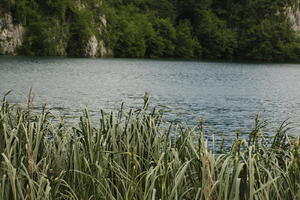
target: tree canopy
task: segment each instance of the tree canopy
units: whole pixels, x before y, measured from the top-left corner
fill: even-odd
[[[104,41],[106,46],[114,51],[114,57],[147,57],[152,58],[165,57],[188,58],[222,59],[277,61],[300,61],[300,35],[292,29],[292,25],[286,14],[288,8],[299,8],[299,3],[295,0],[171,0],[85,0],[78,1],[68,0],[4,0],[3,8],[11,12],[16,23],[22,23],[27,29],[25,41],[20,50],[21,54],[40,55],[82,55],[82,48],[92,35]],[[107,21],[106,31],[100,31],[98,26],[103,26],[99,17],[105,17]]]

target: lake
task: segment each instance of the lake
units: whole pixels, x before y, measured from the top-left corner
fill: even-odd
[[[294,64],[273,64],[209,62],[170,60],[111,59],[100,59],[41,57],[14,57],[0,56],[0,96],[12,89],[13,91],[8,98],[10,102],[19,103],[25,103],[30,87],[32,87],[35,95],[34,103],[37,107],[44,103],[55,112],[70,117],[79,116],[86,105],[94,116],[98,115],[100,109],[111,110],[117,110],[124,101],[127,108],[136,108],[142,105],[144,92],[148,92],[151,97],[151,105],[164,105],[169,107],[172,112],[167,114],[168,119],[176,119],[194,126],[201,119],[205,120],[207,134],[222,135],[229,138],[234,138],[236,130],[240,130],[244,134],[248,133],[254,125],[255,115],[259,113],[262,119],[269,121],[268,130],[274,132],[284,120],[289,119],[294,129],[289,132],[294,135],[299,135],[300,129],[296,126],[300,125],[300,65]]]

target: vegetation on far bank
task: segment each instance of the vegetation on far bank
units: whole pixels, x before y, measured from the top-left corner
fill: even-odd
[[[292,29],[290,21],[287,16],[287,8],[299,9],[299,2],[295,0],[282,0],[278,1],[270,0],[245,0],[241,1],[229,0],[127,0],[83,0],[79,1],[69,0],[47,0],[43,1],[37,0],[4,0],[1,4],[2,9],[11,12],[16,23],[22,23],[26,28],[25,42],[19,50],[20,55],[65,55],[80,56],[84,55],[84,48],[93,35],[99,40],[104,40],[107,48],[112,49],[115,57],[160,58],[165,57],[188,58],[223,59],[275,61],[300,61],[300,38]]]
[[[247,140],[240,138],[238,134],[229,151],[222,152],[222,147],[216,154],[208,147],[208,143],[204,138],[205,131],[202,122],[197,129],[165,122],[162,111],[158,109],[148,110],[149,99],[146,95],[144,106],[140,109],[125,112],[121,109],[118,113],[106,113],[102,110],[99,121],[95,125],[86,109],[75,125],[67,124],[62,117],[54,116],[45,109],[37,113],[32,111],[30,99],[27,108],[22,108],[18,105],[10,104],[4,99],[0,111],[0,199],[8,199],[15,200],[24,199],[29,200],[64,199],[81,200],[85,199],[96,200],[106,199],[127,200],[181,199],[232,200],[300,199],[300,139],[290,139],[287,135],[288,126],[282,125],[271,142],[265,140],[261,128],[265,125],[257,119],[255,127]]]

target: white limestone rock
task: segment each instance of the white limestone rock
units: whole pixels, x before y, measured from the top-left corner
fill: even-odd
[[[0,22],[0,54],[7,55],[16,55],[16,51],[18,47],[22,45],[24,37],[25,30],[23,26],[20,24],[13,24],[13,20],[11,14],[9,13],[1,13],[1,10],[0,12]]]

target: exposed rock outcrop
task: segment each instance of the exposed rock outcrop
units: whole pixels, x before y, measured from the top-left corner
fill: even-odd
[[[92,36],[88,42],[84,50],[85,55],[83,56],[88,57],[108,57],[112,56],[112,51],[108,48],[105,47],[105,44],[103,40],[99,40],[99,42],[95,36]]]
[[[87,43],[87,44],[84,50],[85,54],[84,56],[89,57],[109,57],[113,56],[113,53],[111,49],[107,47],[106,47],[105,43],[103,39],[97,39],[95,35],[93,35]],[[98,17],[99,24],[98,22],[97,35],[100,36],[101,36],[106,32],[107,28],[107,21],[105,16],[102,15]]]
[[[80,0],[75,0],[75,5],[79,10],[87,8],[86,7],[86,5]]]
[[[293,29],[298,32],[300,32],[300,11],[298,8],[296,11],[290,8],[287,13],[288,16],[291,21]]]
[[[94,57],[98,56],[98,42],[95,36],[92,36],[88,42],[86,47],[85,50],[85,55],[83,56],[90,57]]]
[[[22,45],[24,37],[25,30],[23,26],[19,24],[13,24],[13,19],[10,13],[4,13],[0,11],[0,54],[9,55],[16,55],[16,51],[18,47]]]
[[[106,47],[104,41],[102,40],[100,41],[99,42],[99,54],[100,52],[99,56],[102,57],[113,57],[113,53],[112,49]]]

